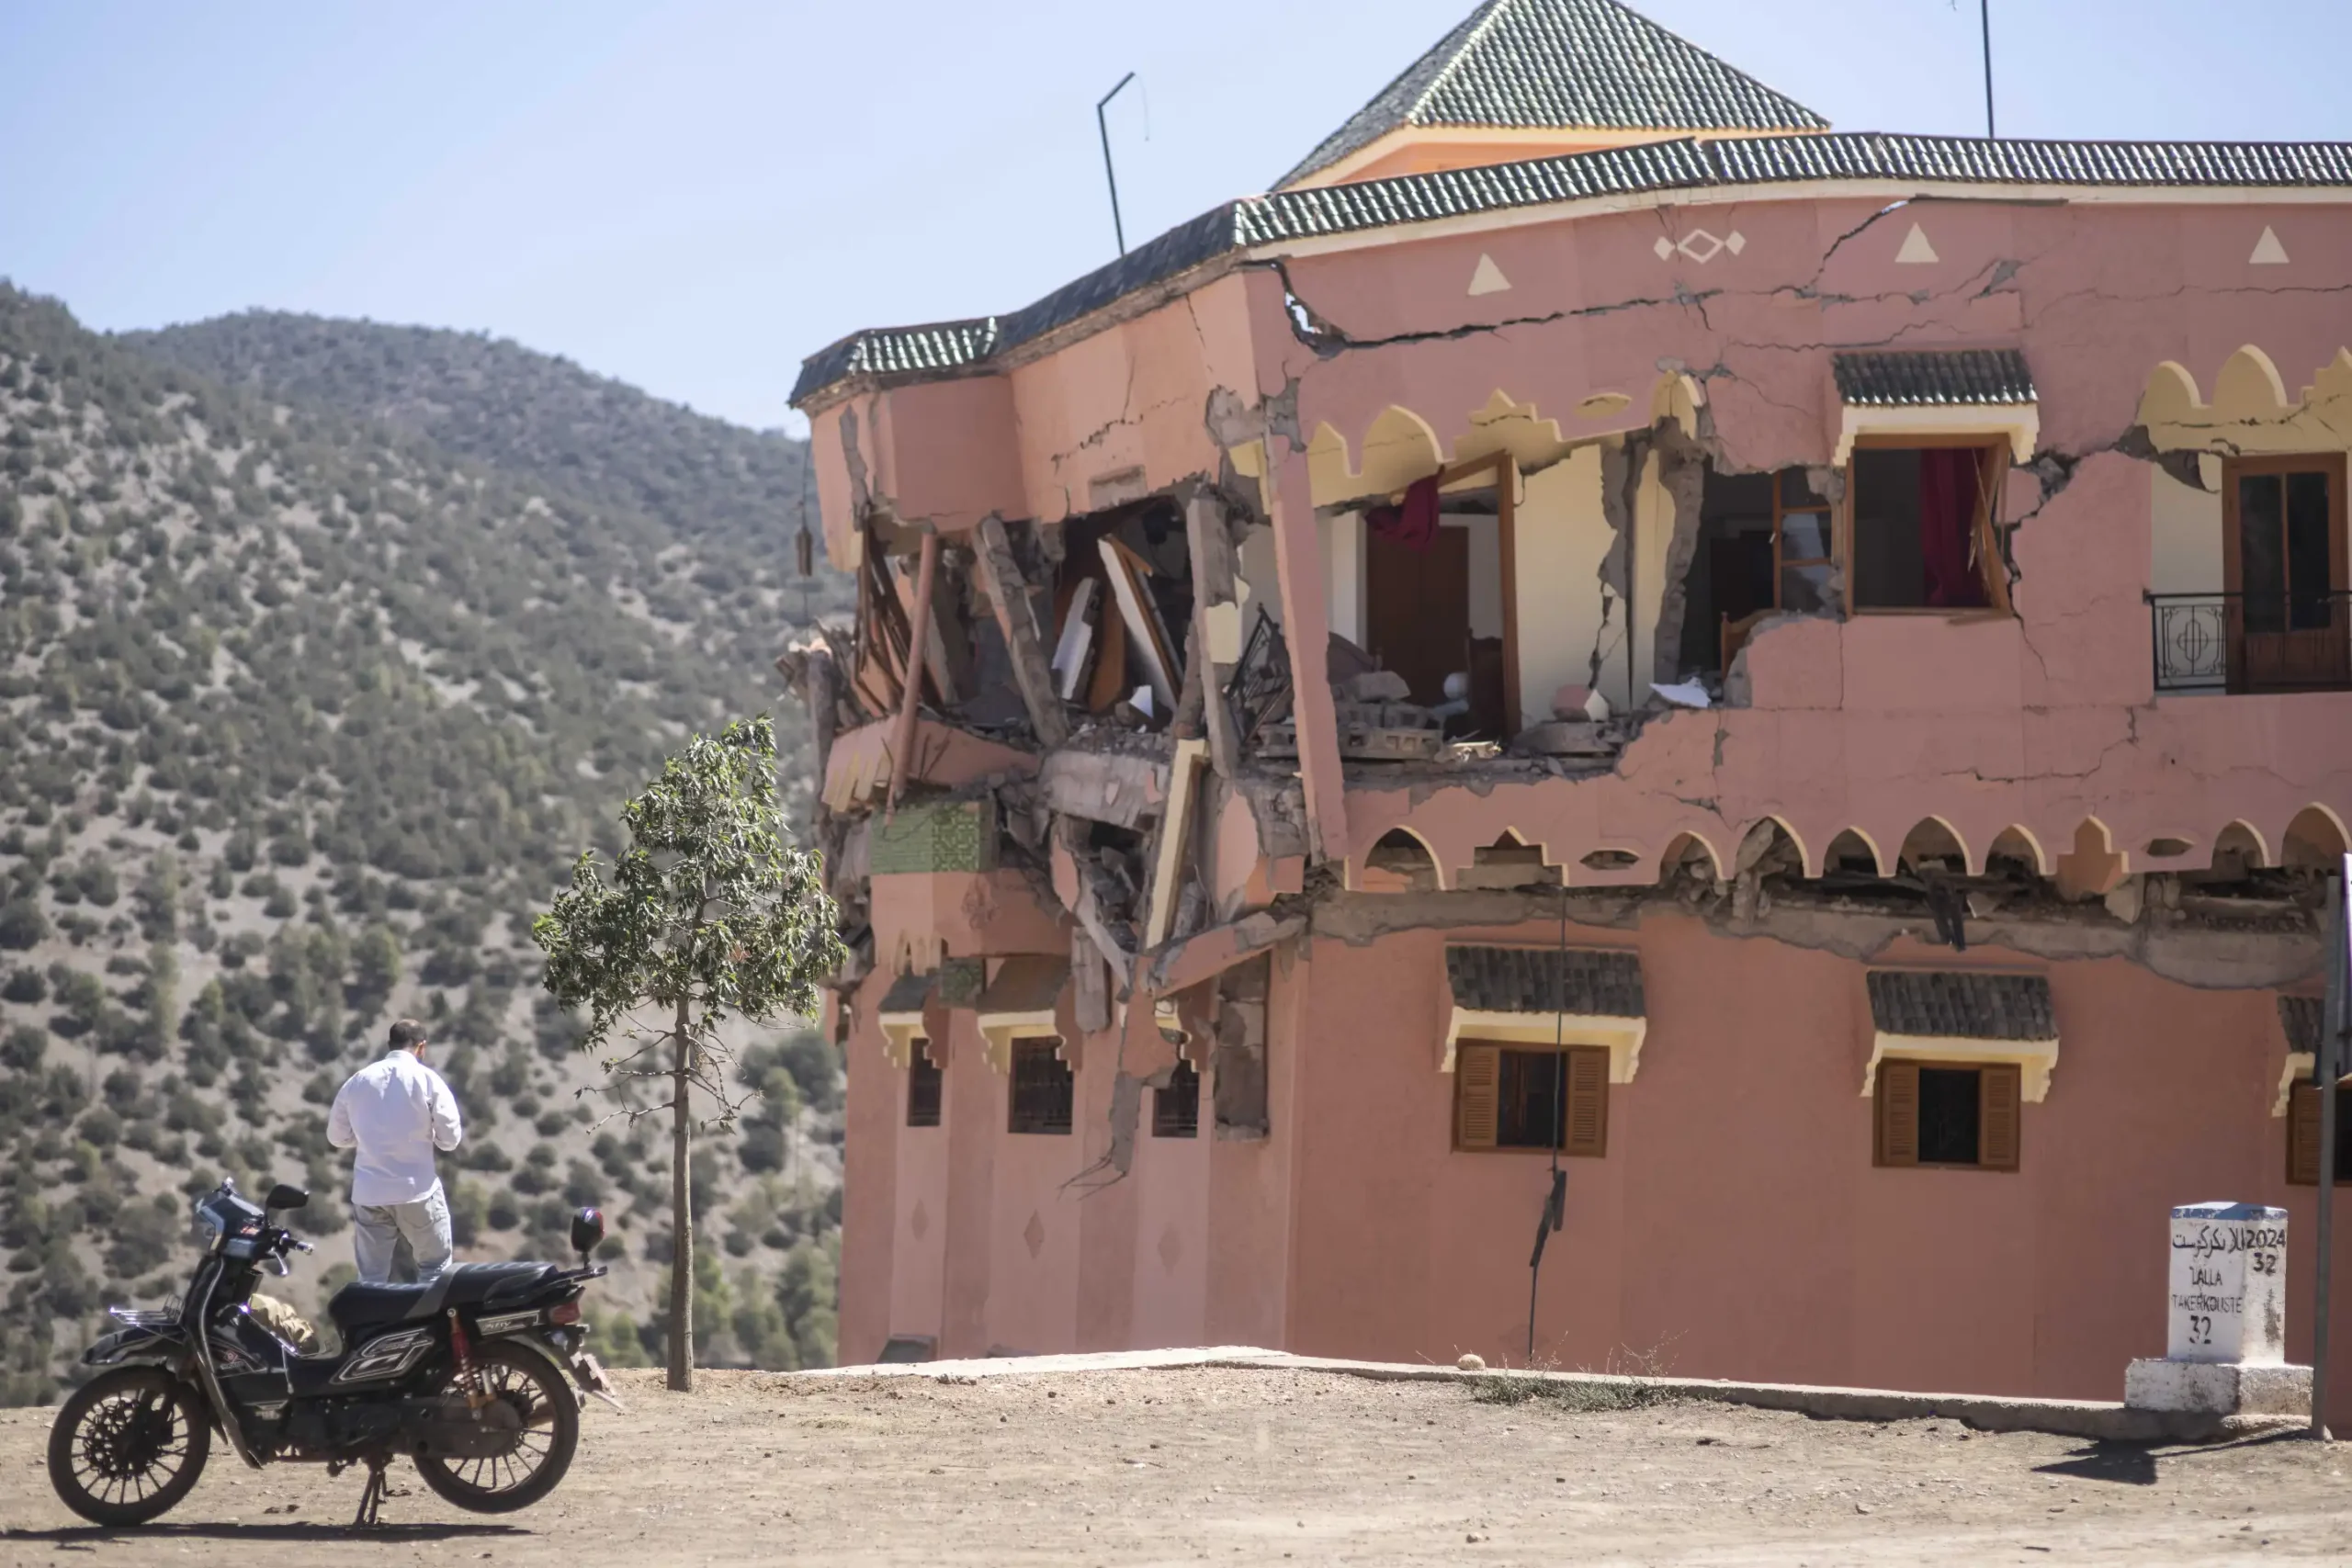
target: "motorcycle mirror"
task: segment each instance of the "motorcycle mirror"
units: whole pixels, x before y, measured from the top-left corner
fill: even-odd
[[[308,1199],[307,1190],[283,1182],[274,1186],[267,1197],[266,1207],[271,1211],[291,1211],[305,1208]]]
[[[573,1249],[580,1254],[584,1265],[589,1254],[605,1239],[605,1230],[604,1217],[599,1210],[593,1208],[582,1208],[574,1213],[571,1222],[570,1237]]]

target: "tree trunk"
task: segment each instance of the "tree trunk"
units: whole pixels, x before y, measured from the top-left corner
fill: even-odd
[[[673,1070],[673,1233],[668,1353],[668,1388],[677,1392],[691,1392],[693,1381],[693,1347],[694,1240],[690,1168],[692,1127],[689,1100],[692,1056],[688,999],[682,996],[677,1003],[674,1026],[675,1066]]]

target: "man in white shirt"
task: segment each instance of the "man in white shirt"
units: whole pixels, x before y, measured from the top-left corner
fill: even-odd
[[[401,1019],[390,1027],[389,1054],[354,1074],[339,1090],[329,1118],[328,1141],[335,1148],[357,1148],[351,1192],[359,1280],[368,1283],[390,1283],[396,1246],[405,1239],[413,1258],[417,1283],[432,1283],[449,1265],[453,1249],[448,1209],[435,1161],[435,1150],[455,1150],[463,1136],[458,1110],[447,1082],[423,1061],[428,1040],[424,1027],[414,1020]]]

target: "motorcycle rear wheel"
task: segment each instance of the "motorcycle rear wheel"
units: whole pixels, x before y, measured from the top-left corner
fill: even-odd
[[[156,1518],[182,1501],[199,1478],[209,1455],[212,1418],[197,1392],[158,1366],[126,1367],[99,1375],[75,1392],[60,1411],[51,1433],[46,1460],[52,1486],[62,1502],[79,1516],[109,1529],[136,1526]]]
[[[451,1504],[473,1512],[500,1513],[519,1510],[542,1500],[563,1478],[576,1451],[580,1421],[579,1404],[564,1374],[544,1356],[514,1341],[495,1341],[473,1352],[473,1361],[486,1393],[514,1404],[522,1422],[515,1448],[510,1454],[492,1459],[449,1458],[420,1453],[414,1462],[427,1485]],[[453,1374],[447,1391],[462,1392]]]

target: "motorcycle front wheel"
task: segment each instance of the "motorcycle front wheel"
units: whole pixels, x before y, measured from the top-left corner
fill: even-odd
[[[104,1373],[77,1390],[62,1408],[51,1429],[46,1461],[54,1490],[70,1509],[102,1527],[121,1528],[144,1524],[174,1507],[194,1487],[208,1460],[211,1419],[197,1392],[159,1367],[129,1367]]]
[[[495,1341],[473,1352],[481,1392],[511,1407],[516,1417],[514,1440],[506,1452],[485,1458],[455,1458],[420,1453],[415,1462],[425,1483],[452,1505],[475,1512],[496,1513],[523,1509],[543,1499],[565,1475],[577,1447],[580,1418],[579,1404],[562,1372],[542,1355],[512,1341]],[[454,1373],[445,1392],[465,1392]]]

